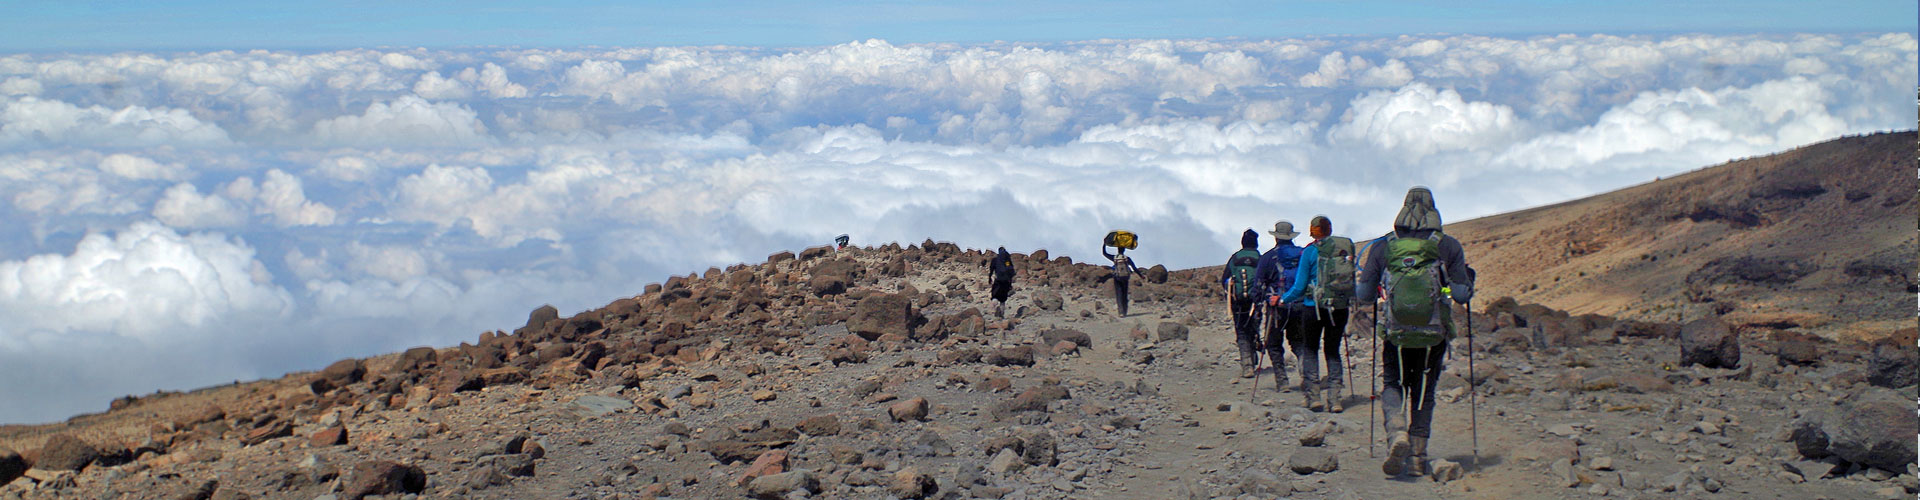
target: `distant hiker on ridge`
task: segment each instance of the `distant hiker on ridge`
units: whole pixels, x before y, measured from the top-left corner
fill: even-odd
[[[1303,390],[1308,392],[1308,407],[1317,411],[1312,396],[1315,387],[1324,389],[1328,410],[1336,413],[1345,410],[1338,391],[1345,386],[1343,377],[1345,367],[1341,360],[1341,345],[1349,319],[1348,302],[1354,291],[1354,248],[1350,239],[1331,235],[1331,220],[1322,214],[1311,219],[1309,235],[1315,240],[1305,247],[1291,285],[1280,300],[1284,303],[1299,304],[1307,311],[1298,317],[1302,327],[1289,333],[1301,365]],[[1323,351],[1327,369],[1326,379],[1319,379],[1318,356]]]
[[[1005,303],[1011,292],[1015,271],[1010,254],[1003,246],[998,248],[997,254],[990,260],[989,265],[990,292],[992,300],[996,301],[995,318],[1004,317],[1004,311]]]
[[[1265,296],[1256,285],[1256,272],[1261,256],[1258,247],[1258,233],[1248,228],[1241,236],[1241,249],[1231,254],[1222,274],[1221,282],[1229,301],[1237,346],[1239,350],[1242,369],[1240,373],[1240,378],[1253,378],[1259,365],[1258,341],[1260,317],[1256,304],[1264,300]]]
[[[1287,289],[1303,251],[1291,242],[1298,234],[1290,221],[1282,220],[1275,223],[1274,230],[1267,233],[1274,237],[1275,247],[1262,255],[1256,269],[1256,285],[1267,300],[1265,315],[1267,319],[1266,348],[1274,367],[1277,391],[1285,393],[1290,390],[1284,363],[1284,341],[1287,330],[1296,318],[1280,300],[1282,294]]]
[[[1384,288],[1384,302],[1375,306],[1376,332],[1388,345],[1377,356],[1385,365],[1381,398],[1385,426],[1389,436],[1389,456],[1382,465],[1382,472],[1394,476],[1409,472],[1418,475],[1428,474],[1427,447],[1435,401],[1434,394],[1449,343],[1455,334],[1451,316],[1451,302],[1465,303],[1471,298],[1473,284],[1461,244],[1454,237],[1441,234],[1442,223],[1430,191],[1422,186],[1410,189],[1394,222],[1394,230],[1372,244],[1363,259],[1354,298],[1363,304],[1374,304],[1378,287]],[[1410,419],[1402,419],[1402,400],[1407,385],[1413,385]],[[1450,289],[1450,297],[1442,293]]]
[[[1114,281],[1118,313],[1122,317],[1127,316],[1128,306],[1128,286],[1131,275],[1144,275],[1124,253],[1128,248],[1132,248],[1137,244],[1133,233],[1125,231],[1110,232],[1102,248],[1103,255],[1113,262],[1111,277]],[[1115,253],[1110,254],[1105,251],[1107,246],[1115,246]]]

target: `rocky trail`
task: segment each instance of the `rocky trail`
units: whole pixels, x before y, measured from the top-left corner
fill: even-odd
[[[1440,390],[1431,458],[1446,460],[1432,477],[1384,477],[1385,435],[1369,457],[1367,396],[1374,359],[1360,317],[1349,341],[1353,392],[1341,414],[1308,411],[1299,392],[1275,393],[1271,373],[1240,380],[1228,315],[1213,282],[1219,269],[1155,270],[1135,283],[1133,314],[1116,318],[1101,268],[1037,254],[1017,256],[1020,278],[1004,319],[994,317],[985,287],[984,253],[932,241],[912,246],[777,254],[764,263],[673,278],[641,295],[568,317],[543,307],[515,332],[487,332],[474,343],[339,362],[325,370],[265,381],[117,401],[112,411],[59,424],[0,427],[0,498],[294,498],[1142,498],[1912,498],[1920,489],[1915,470],[1915,340],[1849,344],[1733,328],[1713,318],[1673,325],[1568,314],[1508,299],[1474,305],[1476,386],[1467,383],[1466,339],[1457,339]],[[1471,457],[1468,393],[1478,390],[1479,461]]]

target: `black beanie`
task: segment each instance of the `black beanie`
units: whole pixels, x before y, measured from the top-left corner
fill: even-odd
[[[1243,233],[1241,241],[1243,248],[1250,249],[1258,249],[1259,237],[1257,232],[1251,229],[1248,229]]]

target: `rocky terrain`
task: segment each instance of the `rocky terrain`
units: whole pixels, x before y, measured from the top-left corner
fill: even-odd
[[[0,426],[0,499],[109,498],[202,499],[521,498],[1334,498],[1915,498],[1919,335],[1911,311],[1915,247],[1912,157],[1915,134],[1847,138],[1771,157],[1738,162],[1584,200],[1454,224],[1484,285],[1470,315],[1473,337],[1454,340],[1435,419],[1432,476],[1388,478],[1379,473],[1385,435],[1369,433],[1375,352],[1363,313],[1350,330],[1350,393],[1340,414],[1308,411],[1299,392],[1275,392],[1271,372],[1240,380],[1218,267],[1172,271],[1156,266],[1135,283],[1133,314],[1117,318],[1103,269],[1039,251],[1015,256],[1020,275],[1003,319],[987,298],[986,253],[943,243],[778,253],[759,263],[678,276],[597,309],[568,314],[542,306],[514,331],[485,332],[471,343],[340,361],[320,371],[193,391],[120,398],[106,411],[48,425]]]
[[[1749,335],[1711,315],[1682,325],[1572,314],[1505,298],[1475,305],[1473,383],[1466,379],[1467,338],[1459,339],[1440,389],[1431,477],[1385,478],[1378,469],[1385,447],[1369,446],[1367,398],[1374,359],[1362,317],[1354,322],[1351,395],[1344,413],[1308,412],[1299,396],[1239,378],[1216,269],[1154,270],[1137,283],[1131,316],[1116,318],[1100,268],[1036,252],[1015,257],[1021,274],[1005,319],[993,317],[985,286],[987,253],[930,241],[915,246],[773,254],[765,263],[675,278],[605,307],[566,316],[542,307],[513,332],[486,332],[470,344],[341,361],[319,372],[195,391],[123,398],[108,412],[50,425],[0,427],[0,498],[328,499],[387,498],[1698,498],[1912,498],[1920,489],[1915,470],[1915,338],[1872,345]],[[1478,457],[1473,456],[1469,391],[1477,391]]]
[[[1579,200],[1449,224],[1446,230],[1470,248],[1473,266],[1483,270],[1483,296],[1508,296],[1574,312],[1656,321],[1676,321],[1717,314],[1740,328],[1790,332],[1834,339],[1873,341],[1915,326],[1913,306],[1920,241],[1916,234],[1916,194],[1920,189],[1914,166],[1917,133],[1909,131],[1842,138],[1769,156],[1741,160]]]

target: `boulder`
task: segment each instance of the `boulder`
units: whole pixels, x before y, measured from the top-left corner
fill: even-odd
[[[251,429],[241,440],[242,444],[248,446],[257,445],[273,439],[292,436],[293,432],[293,427],[291,423],[286,421],[276,421]]]
[[[80,471],[92,464],[99,458],[99,451],[93,446],[68,434],[58,434],[45,441],[34,464],[34,468],[53,471]]]
[[[919,499],[926,498],[939,490],[937,483],[931,476],[920,472],[915,467],[908,467],[893,474],[888,485],[888,492],[893,496],[904,499]]]
[[[1033,353],[1031,347],[1021,346],[996,349],[988,352],[982,357],[985,363],[997,366],[1030,366],[1034,364]]]
[[[1322,448],[1304,448],[1294,453],[1287,461],[1288,468],[1297,474],[1308,475],[1316,472],[1329,473],[1338,469],[1339,465],[1337,457],[1332,451]]]
[[[1920,416],[1914,412],[1912,395],[1903,396],[1884,391],[1877,391],[1866,396],[1847,400],[1830,421],[1828,428],[1829,452],[1844,460],[1898,474],[1906,472],[1908,465],[1916,461],[1915,429],[1920,427]]]
[[[1064,299],[1058,292],[1048,289],[1043,289],[1034,293],[1034,304],[1042,310],[1051,311],[1058,311],[1064,309]]]
[[[1868,383],[1877,386],[1891,388],[1899,388],[1914,385],[1920,380],[1920,356],[1920,351],[1910,344],[1881,343],[1874,348],[1868,360]]]
[[[1162,284],[1167,282],[1169,277],[1168,271],[1164,265],[1157,264],[1143,271],[1143,276],[1148,282],[1156,284]]]
[[[788,472],[759,477],[752,480],[748,483],[748,492],[755,497],[763,499],[773,500],[786,498],[790,493],[798,491],[805,491],[810,494],[819,490],[821,484],[812,472],[807,470],[796,470]]]
[[[847,328],[852,332],[870,341],[886,335],[897,335],[910,338],[912,331],[912,307],[910,299],[904,294],[874,294],[861,299],[856,305],[846,323]]]
[[[837,417],[829,414],[810,417],[801,421],[795,425],[795,429],[810,436],[831,436],[839,434],[841,430],[841,424]]]
[[[911,399],[895,403],[889,406],[889,416],[895,421],[912,421],[925,420],[930,405],[925,398],[916,397]]]
[[[530,312],[529,318],[522,330],[533,331],[543,328],[550,321],[559,319],[558,311],[553,305],[543,305]]]
[[[1022,458],[1028,465],[1049,467],[1058,465],[1058,447],[1055,439],[1048,431],[1041,430],[1026,436],[1022,441],[1024,445],[1022,452]]]
[[[344,387],[362,380],[366,372],[363,361],[357,359],[344,359],[331,364],[321,371],[317,376],[312,388],[316,394],[322,394],[333,389]]]
[[[999,474],[1007,474],[1013,472],[1017,472],[1025,467],[1026,465],[1019,451],[1013,448],[1001,448],[991,461],[987,464],[987,470]]]
[[[1681,333],[1681,365],[1699,364],[1709,368],[1738,368],[1741,354],[1737,336],[1728,325],[1716,317],[1707,317],[1684,324]]]
[[[0,447],[0,488],[25,474],[30,466],[20,454],[8,448]]]
[[[314,447],[325,447],[329,446],[342,445],[348,443],[348,434],[345,427],[336,425],[314,432],[309,438],[310,445]]]
[[[1174,340],[1187,340],[1189,335],[1189,330],[1187,326],[1174,322],[1164,321],[1158,324],[1158,340],[1162,342]]]
[[[1045,344],[1050,346],[1055,345],[1063,341],[1070,342],[1084,348],[1089,348],[1093,346],[1090,336],[1083,332],[1076,330],[1060,328],[1055,328],[1042,332],[1042,338],[1045,342]]]
[[[343,494],[348,500],[359,500],[367,496],[412,493],[417,494],[425,489],[427,478],[423,470],[417,466],[382,460],[368,460],[354,466],[347,481]]]

